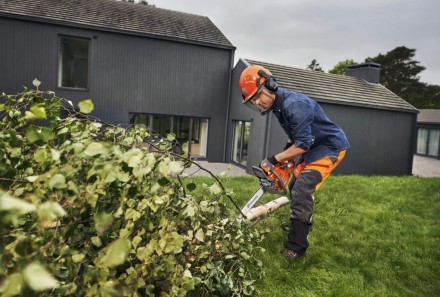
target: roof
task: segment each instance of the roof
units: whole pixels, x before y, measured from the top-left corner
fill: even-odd
[[[361,79],[349,76],[333,74],[267,63],[248,59],[243,59],[246,64],[255,64],[260,65],[268,69],[276,79],[279,86],[282,88],[302,93],[319,102],[383,109],[418,113],[417,109],[401,98],[383,86],[379,84],[370,83]]]
[[[417,122],[430,123],[440,123],[440,109],[420,109],[420,113],[419,113],[417,118]]]
[[[217,27],[212,23],[208,17],[185,13],[143,5],[138,5],[112,0],[0,0],[0,16],[5,16],[68,25],[79,27],[85,27],[109,31],[121,31],[125,33],[175,39],[192,43],[199,43],[218,47],[235,48]]]

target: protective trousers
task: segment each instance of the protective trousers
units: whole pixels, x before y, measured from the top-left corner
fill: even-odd
[[[288,237],[285,247],[301,255],[305,253],[309,245],[308,236],[312,222],[312,216],[314,201],[313,195],[319,188],[325,180],[344,158],[346,151],[342,150],[341,152],[330,155],[306,165],[303,161],[299,163],[295,169],[294,173],[294,177],[289,185],[291,196],[290,204],[291,206],[291,222],[289,230]]]

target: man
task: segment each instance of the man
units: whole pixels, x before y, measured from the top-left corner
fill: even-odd
[[[291,219],[288,236],[282,255],[295,259],[304,256],[309,245],[307,237],[312,223],[313,199],[312,195],[342,160],[349,145],[348,141],[342,129],[329,119],[317,102],[302,94],[278,88],[276,80],[268,70],[258,65],[251,65],[242,72],[239,82],[244,104],[251,109],[264,115],[271,111],[278,119],[281,126],[289,138],[283,151],[267,158],[261,162],[260,167],[268,173],[278,162],[282,162],[300,157],[299,161],[294,171],[294,177],[289,186],[291,197]]]

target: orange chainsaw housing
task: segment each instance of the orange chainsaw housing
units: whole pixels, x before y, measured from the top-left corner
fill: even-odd
[[[271,180],[276,181],[275,185],[276,191],[277,189],[280,193],[281,192],[286,188],[288,187],[288,183],[290,178],[290,175],[294,169],[295,165],[294,161],[284,161],[286,162],[278,163],[273,167],[271,172],[267,173],[267,178]],[[280,181],[272,171],[275,171],[278,175],[283,183],[283,185],[280,184]]]

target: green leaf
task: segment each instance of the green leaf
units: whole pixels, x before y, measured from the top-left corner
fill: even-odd
[[[0,211],[15,211],[19,213],[19,214],[23,214],[35,211],[36,210],[36,206],[23,200],[15,198],[11,196],[7,193],[1,190],[0,191]]]
[[[100,238],[101,237],[95,236],[91,238],[92,243],[97,247],[101,247],[102,246],[102,242]]]
[[[168,165],[170,173],[174,175],[179,174],[183,169],[183,168],[179,162],[175,161],[171,161]]]
[[[48,158],[48,153],[47,153],[45,148],[41,148],[36,151],[33,158],[34,158],[35,162],[40,163],[44,163]]]
[[[50,178],[49,183],[50,188],[62,189],[67,187],[66,182],[64,175],[60,174],[56,174]]]
[[[184,215],[185,214],[190,217],[194,216],[195,212],[194,208],[190,205],[188,204],[184,211]]]
[[[58,281],[42,266],[38,262],[34,262],[25,267],[23,271],[23,275],[25,280],[29,286],[35,291],[40,291],[57,288],[59,285]]]
[[[72,258],[73,262],[78,263],[82,261],[84,259],[85,255],[83,254],[74,254],[76,255],[72,255]]]
[[[30,111],[34,114],[36,118],[41,119],[45,119],[47,118],[46,111],[44,107],[32,106],[30,109]]]
[[[182,149],[185,154],[188,154],[188,143],[185,143],[182,145]]]
[[[36,78],[35,78],[32,83],[34,86],[38,88],[41,84],[41,82]]]
[[[41,221],[50,221],[50,222],[60,217],[67,215],[67,213],[58,202],[52,201],[47,201],[42,204],[38,206],[38,210],[37,211],[39,217]]]
[[[124,238],[120,238],[115,241],[111,243],[107,251],[106,255],[102,258],[101,263],[104,267],[114,267],[124,263],[130,251],[131,245],[130,241],[128,239]]]
[[[174,133],[169,133],[167,136],[167,140],[172,141],[176,139],[176,134]]]
[[[4,297],[15,296],[20,294],[22,290],[24,284],[23,277],[20,273],[16,273],[9,275],[6,280],[3,289],[3,291],[1,291],[2,287],[0,287],[0,292],[2,292],[2,296]]]
[[[78,102],[78,106],[79,108],[81,113],[88,114],[92,112],[94,108],[94,106],[93,102],[89,99]]]
[[[196,239],[202,242],[204,242],[205,235],[203,230],[200,228],[199,228],[196,233],[195,236]]]
[[[36,115],[30,111],[25,111],[25,117],[23,117],[27,120],[32,120],[37,119]]]
[[[90,156],[92,157],[100,154],[104,154],[108,151],[106,147],[101,143],[97,142],[91,142],[87,147],[84,152],[85,155]]]
[[[50,129],[50,128],[45,127],[41,128],[40,137],[40,138],[43,142],[47,142],[53,139],[55,136],[54,132]]]
[[[186,187],[188,191],[194,191],[197,187],[195,183],[191,183],[186,186]]]
[[[38,129],[37,127],[29,127],[26,131],[25,136],[27,140],[31,143],[33,143],[39,140],[40,139]]]

